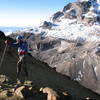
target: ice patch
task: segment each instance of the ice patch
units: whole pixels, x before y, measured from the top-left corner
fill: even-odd
[[[83,76],[82,71],[81,73],[81,69],[78,73],[77,79],[76,77],[74,80],[78,81],[82,81],[81,80]]]

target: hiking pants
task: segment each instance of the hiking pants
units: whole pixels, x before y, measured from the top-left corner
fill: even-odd
[[[27,65],[26,58],[27,60],[27,55],[20,55],[17,63],[17,78],[20,74],[23,67],[23,70],[25,74],[26,77],[28,77]]]

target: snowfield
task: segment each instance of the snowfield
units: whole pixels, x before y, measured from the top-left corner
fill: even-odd
[[[86,41],[100,41],[100,25],[97,23],[96,23],[92,25],[87,25],[81,22],[77,22],[77,21],[76,19],[70,20],[71,19],[66,19],[62,18],[61,21],[62,22],[56,22],[56,24],[55,22],[56,26],[52,26],[52,28],[50,29],[45,29],[38,27],[34,27],[32,30],[28,29],[21,30],[20,32],[25,33],[23,32],[34,34],[40,34],[44,37],[48,37],[47,36],[59,38],[67,40],[77,41],[81,42]],[[10,31],[9,35],[11,33]]]
[[[83,23],[78,22],[80,23],[78,23],[76,19],[72,20],[68,19],[62,19],[62,21],[57,23],[56,22],[57,26],[53,26],[51,30],[47,29],[40,29],[42,33],[45,32],[45,36],[50,36],[63,39],[72,40],[76,40],[81,42],[86,41],[99,41],[100,39],[100,35],[99,37],[100,33],[100,26],[99,24],[95,24],[91,26],[92,25],[86,25]]]

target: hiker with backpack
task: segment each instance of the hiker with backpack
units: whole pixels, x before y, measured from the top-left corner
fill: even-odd
[[[25,73],[25,76],[28,77],[28,73],[26,64],[27,62],[26,63],[28,50],[28,45],[26,41],[24,41],[22,36],[18,35],[16,38],[16,42],[12,42],[8,40],[5,41],[5,44],[9,45],[13,47],[17,47],[18,49],[18,56],[19,58],[17,64],[17,78],[18,78],[21,72],[22,67]]]

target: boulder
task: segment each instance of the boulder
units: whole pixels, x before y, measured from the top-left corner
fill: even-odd
[[[46,87],[44,88],[42,88],[39,90],[44,92],[42,93],[47,93],[48,94],[47,99],[48,100],[57,100],[58,95],[53,89]]]
[[[25,86],[21,86],[15,89],[15,93],[14,91],[16,97],[25,98],[26,99],[31,97],[32,95],[32,94],[28,86],[27,85]]]
[[[25,98],[24,97],[21,91],[26,87],[24,86],[22,86],[18,88],[15,90],[15,95],[21,98]]]
[[[7,96],[7,90],[2,91],[4,90],[0,91],[0,99],[8,97]]]
[[[9,78],[8,77],[4,75],[0,75],[0,84],[1,84],[5,83],[9,81]]]

